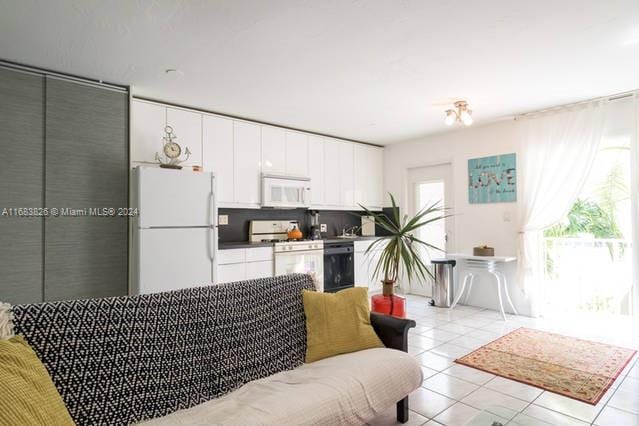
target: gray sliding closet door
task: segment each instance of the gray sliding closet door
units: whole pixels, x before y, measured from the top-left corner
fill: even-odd
[[[0,151],[3,159],[0,168],[0,209],[25,207],[36,208],[43,206],[44,97],[44,77],[0,68]],[[19,217],[2,215],[0,219],[0,301],[16,304],[43,301],[43,253],[42,249],[43,227],[43,219],[36,217]]]
[[[115,208],[128,206],[128,94],[112,90],[46,77],[46,127],[45,194],[47,207],[78,209],[91,208]],[[128,220],[124,217],[94,217],[88,216],[62,217],[45,219],[45,254],[44,297],[46,301],[126,295],[128,291],[128,236]]]

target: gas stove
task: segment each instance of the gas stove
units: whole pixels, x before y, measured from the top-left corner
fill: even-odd
[[[306,251],[317,250],[323,252],[324,246],[323,241],[319,240],[296,240],[294,241],[282,241],[274,243],[274,249],[275,253],[289,252],[298,251]]]

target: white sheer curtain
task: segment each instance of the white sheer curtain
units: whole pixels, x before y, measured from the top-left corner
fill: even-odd
[[[535,116],[520,118],[521,139],[518,159],[520,212],[519,217],[520,230],[519,253],[519,281],[530,298],[533,316],[539,315],[539,306],[540,290],[544,275],[543,230],[560,221],[568,212],[581,191],[598,151],[605,120],[605,104],[599,102],[578,106],[558,112],[550,112]]]
[[[631,292],[633,296],[633,314],[639,317],[639,98],[638,100],[639,93],[635,93],[634,104],[635,109],[634,132],[631,142],[631,180],[630,184],[631,204],[632,226],[632,234],[631,238],[632,246],[633,276],[632,281],[633,284]]]

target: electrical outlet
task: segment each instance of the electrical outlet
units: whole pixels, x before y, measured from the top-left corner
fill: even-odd
[[[320,224],[320,232],[327,232],[327,225],[325,224]]]
[[[218,218],[218,225],[228,225],[228,215],[219,215]]]

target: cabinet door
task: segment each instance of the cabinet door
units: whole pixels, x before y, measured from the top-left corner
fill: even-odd
[[[374,275],[375,269],[378,263],[381,256],[382,250],[376,250],[371,252],[367,261],[369,290],[377,291],[382,289],[383,272],[380,272],[376,275]]]
[[[258,262],[250,262],[246,263],[246,279],[253,279],[264,278],[273,276],[273,261],[262,261]]]
[[[373,175],[371,181],[372,182],[371,189],[371,198],[370,202],[372,206],[382,208],[383,206],[384,195],[383,184],[384,168],[383,155],[384,151],[383,148],[372,148],[372,158],[373,168],[372,166]]]
[[[155,155],[162,152],[163,145],[162,141],[165,134],[164,129],[166,125],[166,107],[156,104],[138,100],[131,101],[131,124],[132,128],[131,137],[131,162],[138,162],[155,163]]]
[[[286,134],[284,130],[268,126],[262,126],[261,130],[262,134],[261,147],[262,145],[262,172],[268,174],[286,174]]]
[[[367,207],[376,209],[382,207],[383,164],[382,149],[370,146],[359,144],[354,144],[354,196],[356,204],[361,204]]]
[[[354,206],[353,182],[354,178],[353,168],[354,162],[354,148],[352,143],[340,142],[339,147],[339,166],[340,186],[339,184],[340,192],[340,206],[345,207],[350,207]]]
[[[217,280],[219,284],[232,282],[241,281],[246,279],[246,270],[245,263],[236,263],[238,264],[219,265],[217,268]]]
[[[286,134],[286,173],[289,175],[307,177],[309,172],[308,167],[308,138],[306,134],[297,132],[287,131]]]
[[[187,146],[190,151],[191,155],[184,165],[202,165],[202,113],[167,107],[166,118],[167,125],[171,126],[177,137],[176,141],[181,147],[183,153],[181,157],[182,159]]]
[[[367,257],[363,252],[354,252],[354,283],[356,287],[368,287],[369,283]]]
[[[361,144],[355,144],[353,148],[354,156],[353,164],[354,176],[353,183],[354,181],[354,199],[355,203],[370,207],[369,188],[371,185],[370,178],[373,172],[372,170],[373,166],[369,147]]]
[[[309,177],[311,180],[311,206],[320,206],[324,204],[324,195],[325,191],[324,180],[324,141],[322,138],[315,136],[309,136],[308,145],[308,155]]]
[[[233,120],[222,118],[217,116],[203,115],[203,170],[215,173],[217,199],[218,203],[234,203],[234,169],[232,160],[234,155],[233,142]]]
[[[274,251],[272,246],[268,247],[250,248],[246,249],[246,262],[273,261],[274,255]]]
[[[325,187],[324,200],[324,204],[330,206],[340,206],[341,191],[340,184],[340,142],[334,140],[326,139],[324,145],[324,183]]]
[[[43,77],[0,68],[0,128],[2,132],[0,139],[0,149],[4,160],[0,168],[0,208],[36,208],[43,207],[44,112],[44,81]],[[0,235],[2,239],[0,246],[0,300],[14,304],[43,302],[43,217],[4,216],[0,218]]]
[[[239,121],[234,121],[234,181],[235,187],[234,198],[237,203],[254,206],[258,206],[260,202],[261,158],[261,145],[260,128],[259,126]]]

